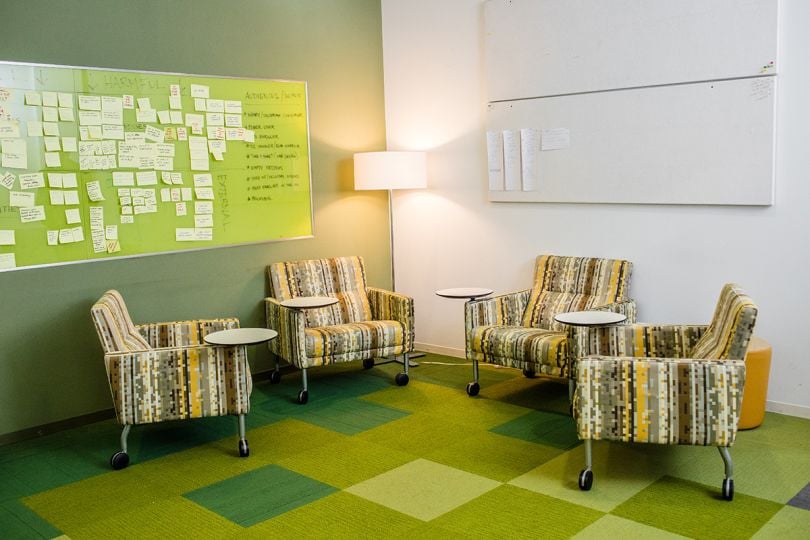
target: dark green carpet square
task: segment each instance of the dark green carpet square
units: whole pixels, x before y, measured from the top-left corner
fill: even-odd
[[[489,430],[495,433],[524,440],[530,442],[543,444],[564,450],[573,448],[580,444],[576,431],[574,420],[570,416],[542,411],[533,411],[495,427]]]
[[[24,539],[49,539],[62,535],[60,531],[44,520],[27,507],[18,501],[5,501],[0,506],[0,530],[3,538]]]
[[[778,503],[738,493],[731,502],[723,500],[720,496],[720,474],[717,481],[717,486],[709,486],[668,476],[663,477],[615,508],[611,514],[692,538],[720,539],[735,538],[750,538],[784,506]]]
[[[409,415],[410,413],[371,402],[358,399],[331,400],[328,404],[317,405],[301,407],[300,414],[294,415],[300,420],[307,422],[348,435],[353,435]]]
[[[336,488],[276,465],[269,465],[184,494],[186,498],[244,527],[248,527],[312,502],[335,492]]]

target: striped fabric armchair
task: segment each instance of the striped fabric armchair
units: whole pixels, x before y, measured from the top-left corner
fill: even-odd
[[[237,415],[239,419],[239,455],[245,458],[249,453],[245,432],[244,416],[250,411],[251,375],[244,347],[222,347],[205,345],[203,336],[216,331],[240,327],[236,318],[155,323],[134,325],[119,291],[109,290],[91,307],[91,313],[104,353],[104,361],[117,419],[124,426],[121,436],[121,450],[111,456],[111,466],[117,470],[128,466],[127,438],[132,425],[214,416]]]
[[[276,369],[271,376],[271,382],[280,382],[278,359],[282,358],[302,371],[303,386],[298,395],[298,403],[305,404],[308,400],[307,368],[360,360],[366,370],[374,366],[374,358],[403,355],[404,372],[396,374],[395,383],[401,387],[408,383],[408,354],[413,351],[414,335],[414,307],[412,298],[392,292],[367,286],[363,259],[355,256],[348,257],[280,262],[267,267],[271,296],[265,299],[267,327],[278,332],[278,338],[268,345],[277,358]],[[282,301],[305,296],[329,296],[338,298],[337,304],[321,308],[309,309],[292,309],[281,305]]]
[[[745,376],[744,358],[756,319],[757,307],[735,284],[726,284],[722,290],[710,325],[631,325],[614,327],[581,329],[578,336],[581,355],[576,366],[577,381],[574,411],[579,438],[585,440],[586,466],[579,476],[579,488],[589,490],[593,481],[590,441],[599,439],[632,442],[717,446],[725,463],[725,478],[722,484],[722,497],[727,500],[734,499],[733,466],[729,450],[736,437]]]
[[[630,261],[596,258],[541,255],[536,260],[534,285],[532,289],[468,302],[465,307],[466,355],[473,363],[473,381],[467,385],[467,395],[474,396],[480,392],[478,362],[485,362],[523,370],[525,376],[532,377],[537,373],[557,377],[571,377],[572,352],[571,346],[574,329],[554,320],[555,315],[565,312],[587,310],[605,310],[626,314],[628,322],[635,322],[637,304],[627,296],[632,268]],[[573,381],[569,378],[569,390],[573,392]]]

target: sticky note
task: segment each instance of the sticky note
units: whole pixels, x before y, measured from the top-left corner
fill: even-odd
[[[205,85],[191,84],[190,89],[191,96],[194,98],[202,98],[209,99],[209,87]]]
[[[47,243],[49,246],[53,246],[58,245],[59,234],[59,230],[48,230],[47,233]]]
[[[65,209],[65,215],[67,223],[70,224],[81,223],[81,217],[79,209]]]
[[[14,253],[4,253],[0,255],[0,270],[5,270],[9,269],[16,268],[16,262]]]
[[[44,221],[46,217],[44,208],[43,204],[38,206],[26,207],[22,207],[19,209],[21,222],[25,223],[29,222],[40,221]]]
[[[9,191],[9,206],[16,207],[34,207],[35,203],[35,193],[27,192],[23,192]]]
[[[19,176],[21,189],[33,189],[38,188],[45,187],[45,182],[43,173],[31,173],[29,174],[23,174]]]
[[[15,230],[0,230],[0,245],[7,246],[11,245],[15,245],[16,242],[15,237]]]
[[[61,160],[59,152],[45,152],[45,162],[47,167],[61,167]]]

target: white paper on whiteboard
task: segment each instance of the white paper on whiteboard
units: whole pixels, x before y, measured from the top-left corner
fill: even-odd
[[[504,165],[503,142],[503,137],[501,131],[487,131],[487,155],[488,165],[489,187],[489,191],[500,191],[504,190]]]
[[[536,191],[539,181],[539,155],[541,142],[540,131],[535,128],[525,128],[520,130],[521,148],[522,178],[522,191]]]
[[[516,191],[521,189],[521,172],[520,149],[520,130],[503,130],[503,137],[504,161],[504,182],[506,191]]]
[[[542,151],[564,149],[570,147],[570,130],[567,128],[555,128],[551,129],[542,129]]]

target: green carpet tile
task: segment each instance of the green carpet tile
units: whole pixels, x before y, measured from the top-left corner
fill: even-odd
[[[314,501],[337,490],[333,487],[275,465],[269,465],[260,469],[247,472],[184,494],[187,499],[244,527],[248,527]]]
[[[597,440],[593,445],[594,487],[589,493],[578,490],[577,479],[585,455],[568,412],[568,390],[566,382],[547,378],[525,378],[519,371],[481,364],[481,394],[471,399],[463,389],[473,373],[470,364],[462,360],[429,354],[410,370],[411,382],[398,388],[392,378],[403,366],[385,363],[364,371],[359,362],[308,370],[310,402],[303,406],[295,402],[302,381],[299,373],[286,373],[279,385],[261,381],[254,386],[247,423],[250,457],[238,458],[236,418],[225,417],[133,427],[129,442],[130,466],[122,471],[110,471],[109,456],[117,449],[120,427],[113,421],[101,422],[0,448],[0,539],[217,538],[439,539],[518,538],[807,538],[810,527],[810,420],[768,413],[762,427],[740,433],[733,449],[736,494],[732,503],[719,499],[724,466],[715,448],[623,444]]]

